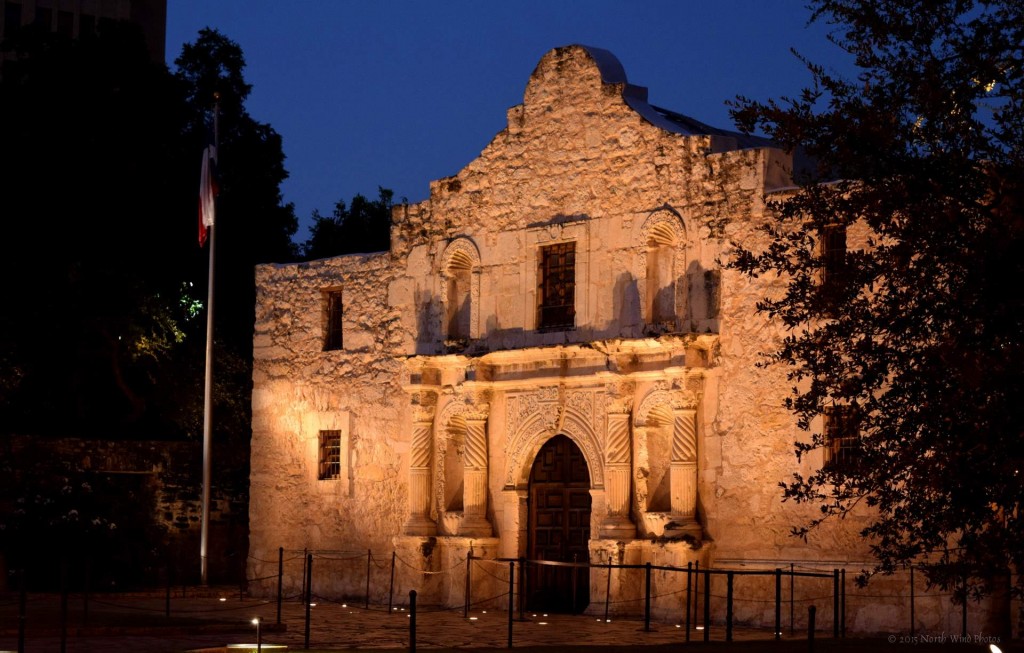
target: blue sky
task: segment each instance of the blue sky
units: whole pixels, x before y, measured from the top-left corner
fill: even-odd
[[[809,14],[800,0],[637,1],[613,0],[432,1],[424,0],[172,0],[168,2],[167,59],[170,66],[185,42],[194,40],[199,29],[212,26],[241,45],[247,59],[246,78],[254,87],[247,107],[254,119],[271,124],[282,136],[289,178],[282,187],[285,200],[294,203],[301,224],[297,239],[304,240],[313,209],[329,214],[337,199],[349,200],[356,192],[375,198],[378,184],[395,190],[395,199],[425,200],[430,180],[454,174],[471,161],[505,125],[505,109],[521,102],[527,79],[544,53],[555,47],[577,43],[608,49],[620,59],[631,83],[648,87],[651,102],[720,127],[732,126],[725,102],[739,94],[758,99],[797,94],[811,78],[790,47],[817,63],[849,72],[849,59],[826,39],[828,25],[807,25]]]

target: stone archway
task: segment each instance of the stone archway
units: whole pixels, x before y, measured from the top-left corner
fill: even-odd
[[[590,474],[583,451],[566,435],[555,435],[542,446],[533,463],[529,479],[528,524],[528,559],[536,561],[569,562],[589,562],[589,546],[591,513]],[[531,564],[527,584],[528,605],[530,609],[551,612],[581,613],[589,603],[589,569],[541,564]]]

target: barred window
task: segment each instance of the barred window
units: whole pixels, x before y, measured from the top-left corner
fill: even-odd
[[[339,350],[343,348],[343,311],[342,292],[338,290],[324,292],[324,332],[323,351]]]
[[[822,275],[822,288],[828,294],[833,295],[840,290],[843,284],[846,270],[846,254],[847,250],[846,227],[842,225],[830,225],[823,228],[821,240]]]
[[[855,410],[849,406],[835,406],[826,409],[824,414],[825,466],[849,469],[860,460],[860,420]]]
[[[568,329],[575,326],[575,241],[542,247],[540,251],[538,278],[538,304],[537,329],[542,330]]]
[[[336,480],[341,478],[341,430],[320,430],[319,435],[319,463],[318,480]]]

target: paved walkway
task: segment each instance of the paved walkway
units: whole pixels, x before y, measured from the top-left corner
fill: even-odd
[[[261,618],[263,644],[286,644],[290,650],[303,650],[306,641],[304,604],[286,601],[282,606],[281,625],[277,625],[277,603],[235,596],[171,599],[171,619],[165,618],[165,597],[150,595],[91,598],[86,621],[81,597],[69,601],[69,626],[66,642],[66,653],[130,652],[172,653],[256,642],[256,629],[251,620]],[[613,619],[607,623],[598,616],[527,613],[521,622],[517,613],[511,627],[514,647],[565,645],[609,645],[628,646],[684,643],[685,633],[682,625],[652,622],[650,631],[645,633],[642,619]],[[321,601],[310,608],[309,645],[311,649],[408,648],[410,637],[410,616],[406,608],[396,608],[389,614],[386,607]],[[509,623],[507,610],[477,609],[464,618],[462,609],[448,610],[422,605],[416,615],[416,643],[418,648],[507,647]],[[56,596],[32,597],[28,607],[26,653],[60,652],[59,600]],[[16,597],[6,596],[0,606],[0,651],[17,651],[17,624]],[[735,639],[769,639],[770,633],[736,631]],[[702,640],[702,632],[695,630],[690,634],[694,641]],[[724,640],[724,632],[711,632],[713,640]]]

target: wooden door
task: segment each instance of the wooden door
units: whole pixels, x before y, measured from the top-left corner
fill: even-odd
[[[589,473],[582,452],[568,437],[559,434],[547,442],[538,454],[531,471],[529,498],[529,560],[568,562],[588,562],[589,556],[591,501]],[[589,604],[589,569],[543,565],[530,565],[527,583],[528,603],[531,609],[552,612],[580,612]]]

